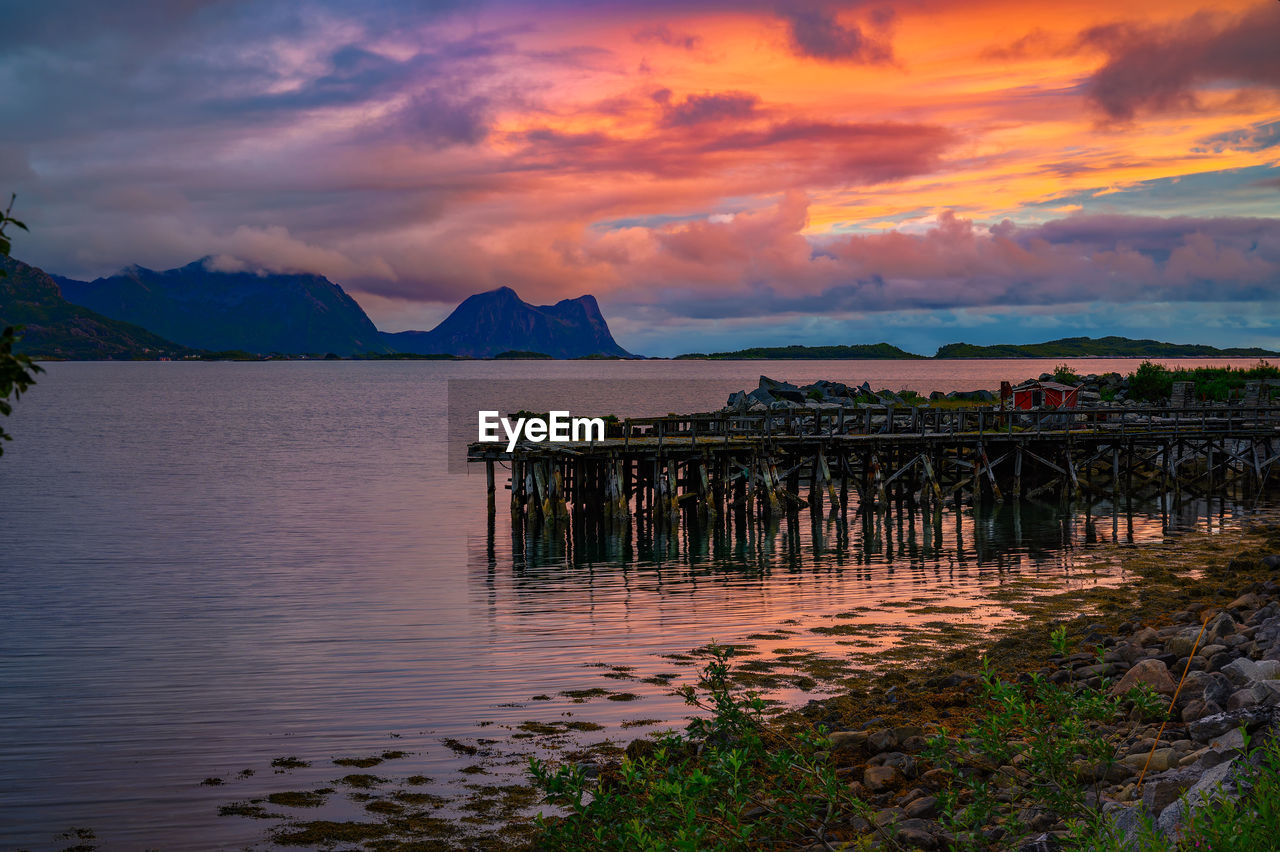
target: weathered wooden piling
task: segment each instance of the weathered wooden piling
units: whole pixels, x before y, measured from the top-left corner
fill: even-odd
[[[512,519],[556,526],[572,518],[592,518],[666,529],[688,512],[730,533],[732,519],[759,518],[773,522],[807,507],[819,514],[829,500],[831,511],[870,513],[889,504],[974,500],[1035,499],[1057,492],[1066,497],[1133,498],[1136,494],[1205,497],[1225,489],[1254,500],[1273,482],[1280,458],[1280,406],[1232,406],[1201,409],[1121,408],[996,413],[990,410],[880,409],[804,410],[747,415],[726,413],[623,421],[621,433],[600,442],[568,445],[522,442],[510,453],[501,444],[471,444],[468,460],[484,463],[489,512],[495,509],[498,462],[509,462]]]

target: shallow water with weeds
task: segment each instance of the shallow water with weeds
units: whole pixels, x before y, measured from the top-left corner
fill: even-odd
[[[865,667],[959,647],[1007,619],[1049,616],[1035,607],[1053,592],[1099,593],[1134,574],[1109,548],[1159,563],[1167,529],[1229,530],[1248,514],[1241,506],[1189,504],[1166,516],[1158,505],[1063,507],[1031,504],[795,519],[741,537],[706,535],[693,528],[588,541],[549,533],[514,537],[505,512],[486,525],[483,478],[448,474],[443,461],[444,380],[483,374],[492,364],[55,364],[15,414],[0,476],[14,495],[0,537],[0,684],[0,848],[193,849],[335,842],[388,845],[409,829],[442,839],[480,833],[534,808],[522,776],[530,756],[591,764],[648,732],[683,723],[689,709],[672,691],[695,678],[711,641],[736,646],[740,678],[783,707],[859,686]],[[652,377],[717,378],[736,391],[758,364],[526,365],[500,365],[503,379],[520,370],[650,371]],[[854,369],[877,385],[900,386],[912,380],[866,374],[875,364],[785,365],[788,378],[842,378]],[[635,400],[593,400],[591,408],[643,415],[694,407],[690,401],[663,399],[659,411],[626,410]],[[954,387],[984,385],[966,374]]]

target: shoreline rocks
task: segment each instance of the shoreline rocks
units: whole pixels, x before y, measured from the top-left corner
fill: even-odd
[[[1095,690],[1108,684],[1111,696],[1126,695],[1132,687],[1148,686],[1172,712],[1162,734],[1159,721],[1104,723],[1104,732],[1118,744],[1115,762],[1106,767],[1078,760],[1077,771],[1082,793],[1112,821],[1126,849],[1134,844],[1144,816],[1166,837],[1175,837],[1193,809],[1221,794],[1235,795],[1235,781],[1244,770],[1246,735],[1255,743],[1280,735],[1280,584],[1270,581],[1249,587],[1222,610],[1201,608],[1176,614],[1172,624],[1159,627],[1137,623],[1100,641],[1101,655],[1080,653],[1058,658],[1037,673],[1051,681]],[[931,730],[873,727],[863,731],[842,731],[831,734],[838,773],[860,779],[854,787],[874,809],[873,830],[915,849],[950,848],[954,840],[938,817],[937,801],[946,794],[949,775],[918,754]],[[1053,849],[1066,827],[1061,816],[1020,803],[1016,783],[1003,781],[1024,777],[1017,757],[1011,766],[988,767],[1004,810],[1003,823],[984,828],[984,836],[999,849]],[[1020,826],[1024,833],[1013,846],[1006,844],[1008,830]]]

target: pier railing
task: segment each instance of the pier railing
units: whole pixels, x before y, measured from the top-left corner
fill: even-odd
[[[625,419],[612,426],[610,437],[622,439],[624,446],[634,439],[656,439],[659,444],[695,443],[701,440],[766,439],[792,436],[809,438],[882,435],[985,435],[1003,433],[1075,433],[1092,432],[1174,435],[1210,432],[1219,435],[1253,435],[1276,432],[1280,427],[1280,406],[1247,406],[1224,404],[1192,408],[1164,406],[1125,407],[1116,406],[1062,409],[931,408],[902,406],[840,407],[785,409],[746,413],[726,412]]]

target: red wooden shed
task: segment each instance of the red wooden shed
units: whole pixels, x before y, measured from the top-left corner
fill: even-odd
[[[1017,386],[1012,389],[1014,408],[1025,410],[1036,408],[1060,408],[1073,409],[1077,407],[1079,387],[1074,387],[1051,381],[1029,381]]]

